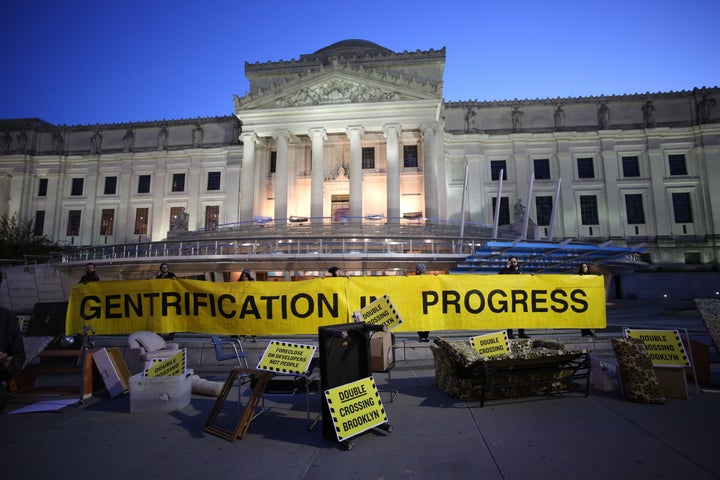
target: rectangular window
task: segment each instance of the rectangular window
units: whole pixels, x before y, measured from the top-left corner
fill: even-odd
[[[549,159],[533,159],[534,169],[534,175],[535,179],[542,180],[547,180],[551,179],[550,170]]]
[[[74,178],[72,179],[71,188],[71,195],[74,196],[82,196],[83,194],[84,180],[83,178]]]
[[[271,175],[276,173],[277,163],[277,152],[275,151],[271,151],[270,153],[269,174]]]
[[[39,178],[38,191],[38,195],[39,197],[43,197],[47,196],[48,183],[48,179],[46,178],[41,178],[40,180]]]
[[[693,218],[690,193],[686,192],[681,193],[673,193],[672,198],[675,223],[693,223]]]
[[[685,156],[684,154],[675,154],[668,157],[669,165],[670,175],[688,175],[686,163]]]
[[[594,195],[585,195],[580,197],[580,209],[582,225],[599,225],[599,218],[597,204],[597,197]]]
[[[114,218],[114,209],[102,209],[101,224],[100,235],[105,236],[113,234]]]
[[[368,147],[366,148],[362,148],[362,169],[375,169],[375,151],[374,147]]]
[[[577,158],[578,178],[582,179],[589,178],[595,178],[594,172],[593,157],[586,157],[584,158]]]
[[[206,230],[213,230],[217,228],[219,224],[219,206],[206,206],[205,215],[205,226]]]
[[[116,175],[111,177],[105,177],[105,181],[104,192],[105,195],[115,195],[117,192],[117,179]]]
[[[536,210],[537,224],[543,226],[548,226],[550,223],[553,205],[553,196],[539,196],[535,198]]]
[[[149,208],[137,208],[136,211],[134,233],[136,235],[146,235],[148,228],[148,222]]]
[[[500,207],[499,212],[499,220],[498,225],[506,225],[510,224],[510,216],[509,201],[508,197],[501,197]],[[497,203],[497,197],[493,197],[492,202],[492,206],[493,220],[494,218],[496,205]]]
[[[502,170],[502,180],[507,180],[507,175],[506,160],[494,160],[490,162],[491,172],[491,180],[496,181],[500,180],[500,173]]]
[[[642,194],[626,194],[625,197],[626,211],[628,224],[644,224],[645,222]]]
[[[220,190],[221,186],[221,172],[208,172],[207,191],[215,191]]]
[[[79,236],[80,227],[81,221],[81,210],[70,210],[68,213],[68,221],[66,235],[69,236]]]
[[[623,177],[640,177],[639,162],[638,156],[622,156],[622,163]]]
[[[172,230],[176,225],[179,225],[179,222],[178,217],[182,214],[184,213],[184,207],[171,207],[170,212],[170,225]]]
[[[138,180],[138,189],[137,193],[140,194],[146,193],[150,193],[151,175],[139,175]]]
[[[418,149],[417,145],[404,145],[403,148],[403,164],[405,168],[418,168]]]
[[[38,210],[36,212],[34,224],[33,229],[33,236],[43,236],[44,232],[45,210]]]
[[[185,173],[177,173],[173,174],[171,192],[185,192]]]

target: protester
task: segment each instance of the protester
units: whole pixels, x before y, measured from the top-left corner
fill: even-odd
[[[577,274],[580,275],[586,275],[591,274],[589,266],[587,263],[581,263],[579,267],[578,268]],[[594,332],[590,329],[581,329],[581,336],[586,337],[593,337],[595,336]]]
[[[328,273],[329,272],[331,277],[346,277],[346,274],[336,266],[333,266],[328,269]]]
[[[99,277],[95,270],[95,265],[92,263],[87,263],[85,267],[85,274],[81,278],[77,284],[85,284],[91,282],[100,281]]]
[[[169,271],[169,267],[167,263],[163,263],[159,266],[159,270],[154,278],[159,279],[175,279],[177,278],[175,274],[173,272]]]
[[[427,268],[425,264],[415,264],[415,275],[423,275],[427,273]],[[429,331],[418,331],[418,336],[419,341],[425,343],[429,342]]]
[[[20,372],[24,365],[26,357],[21,333],[18,321],[16,315],[11,311],[0,306],[0,414],[4,410],[9,400],[10,395],[9,390],[9,382]]]
[[[520,269],[520,265],[516,256],[511,256],[508,260],[505,267],[498,273],[503,274],[523,274]],[[526,334],[524,329],[518,329],[518,334],[519,338],[531,338]],[[512,329],[507,329],[507,335],[509,339],[515,339]]]

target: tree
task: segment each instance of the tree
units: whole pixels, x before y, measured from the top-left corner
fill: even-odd
[[[45,235],[39,236],[34,234],[33,220],[21,220],[15,212],[12,216],[4,215],[0,217],[0,258],[5,259],[24,259],[26,255],[48,255],[52,252],[67,250],[67,247],[62,246],[53,241]]]

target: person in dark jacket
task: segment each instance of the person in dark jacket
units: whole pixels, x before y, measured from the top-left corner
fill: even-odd
[[[85,284],[91,282],[100,281],[99,277],[95,269],[95,265],[92,263],[87,263],[85,267],[85,274],[81,278],[78,283],[81,284]]]
[[[587,263],[581,263],[578,268],[577,274],[580,275],[587,275],[591,274],[589,266]],[[594,332],[590,329],[581,329],[581,336],[586,337],[584,336],[593,337],[595,336]]]
[[[159,270],[155,277],[157,279],[175,279],[177,278],[175,274],[173,272],[169,271],[169,267],[167,263],[163,263],[159,266]]]
[[[26,357],[20,328],[16,315],[11,311],[0,306],[0,414],[4,410],[8,402],[10,396],[9,391],[9,382],[22,370]]]
[[[520,269],[520,265],[516,256],[511,256],[508,261],[505,267],[498,273],[503,274],[523,274]],[[526,334],[524,329],[518,329],[518,334],[519,338],[531,338]],[[514,337],[512,329],[507,329],[507,335],[510,340],[516,337]]]

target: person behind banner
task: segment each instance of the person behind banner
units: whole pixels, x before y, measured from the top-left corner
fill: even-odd
[[[87,284],[85,283],[100,281],[99,277],[95,269],[95,265],[92,263],[87,263],[85,267],[85,273],[78,282],[78,284]]]
[[[175,279],[177,278],[175,274],[173,272],[169,271],[169,267],[167,263],[163,263],[159,266],[159,270],[154,278],[159,279]]]
[[[578,268],[577,275],[587,275],[592,274],[589,267],[588,263],[581,263]],[[595,337],[594,332],[590,329],[581,329],[581,336],[586,337]]]
[[[239,282],[246,281],[255,281],[255,279],[252,275],[250,270],[246,268],[241,271],[241,275],[238,279]],[[238,336],[236,335],[232,335],[231,338],[240,338],[241,342],[245,340],[245,335]],[[257,338],[254,334],[252,337],[252,342],[255,343],[257,342]]]
[[[25,362],[26,356],[20,328],[16,315],[11,311],[0,306],[0,414],[4,410],[10,398],[9,387],[9,383],[22,369]]]
[[[329,272],[331,277],[346,277],[346,274],[336,266],[333,266],[328,269],[328,273]]]
[[[520,265],[516,256],[511,256],[508,260],[505,267],[498,274],[523,274],[520,269]],[[526,334],[524,329],[518,329],[518,334],[519,338],[531,338]],[[507,335],[509,339],[515,339],[512,329],[507,329]]]
[[[427,273],[427,268],[425,264],[415,264],[415,275],[423,275]],[[429,342],[429,331],[418,331],[418,338],[419,342],[425,343]]]

